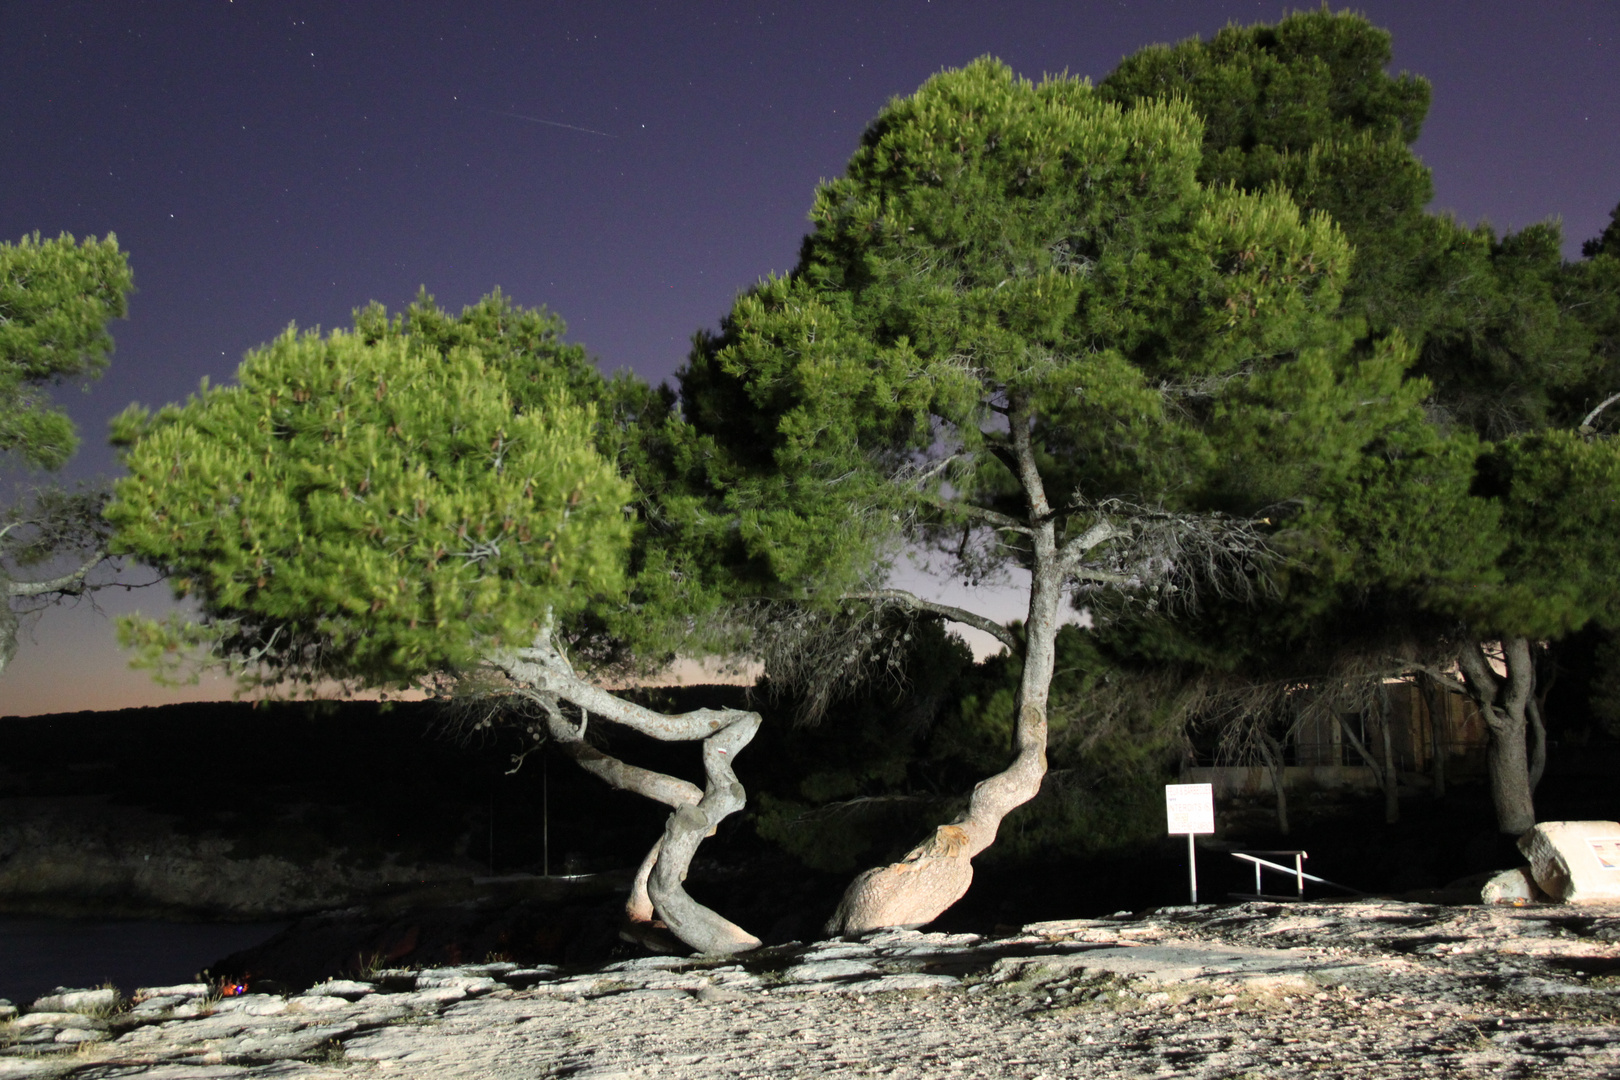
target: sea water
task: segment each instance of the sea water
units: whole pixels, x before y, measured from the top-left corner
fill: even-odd
[[[260,943],[284,929],[287,923],[181,923],[150,921],[103,921],[21,917],[0,919],[0,996],[21,1006],[59,986],[84,989],[110,983],[128,995],[141,986],[159,986],[193,981],[200,971],[227,956]]]

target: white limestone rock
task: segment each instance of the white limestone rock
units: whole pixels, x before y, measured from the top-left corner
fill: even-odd
[[[107,987],[96,989],[77,989],[59,988],[51,994],[37,998],[30,1009],[34,1012],[61,1012],[84,1013],[109,1010],[116,1006],[119,995],[116,989]]]
[[[1499,872],[1487,880],[1480,890],[1480,902],[1484,904],[1521,904],[1548,900],[1548,896],[1537,887],[1531,866],[1525,866]]]
[[[467,996],[474,996],[491,992],[503,988],[503,984],[491,977],[474,974],[466,974],[456,969],[433,969],[423,971],[417,975],[415,986],[418,991],[454,989]]]
[[[1620,823],[1609,821],[1540,822],[1519,838],[1518,847],[1529,861],[1536,885],[1552,899],[1572,903],[1608,903],[1620,901]]]
[[[875,975],[880,973],[876,965],[866,960],[852,959],[817,959],[792,966],[782,975],[785,983],[815,983]]]
[[[309,988],[303,996],[309,997],[322,996],[338,997],[353,1000],[376,992],[377,987],[370,983],[351,980],[333,979]]]
[[[278,995],[251,993],[223,999],[213,1006],[214,1015],[245,1014],[251,1016],[274,1016],[285,1012],[288,1007],[288,1000]]]
[[[137,1004],[153,998],[199,998],[209,996],[213,989],[206,983],[197,982],[158,987],[144,987],[136,989],[133,999]]]
[[[57,1011],[34,1011],[15,1020],[15,1026],[19,1029],[42,1027],[57,1029],[89,1029],[100,1030],[106,1027],[106,1023],[79,1013]]]

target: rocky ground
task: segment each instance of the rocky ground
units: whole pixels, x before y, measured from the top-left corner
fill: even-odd
[[[219,1078],[458,1077],[791,1077],[829,1070],[859,1076],[1062,1077],[1354,1075],[1360,1077],[1620,1076],[1620,908],[1449,906],[1373,901],[1165,908],[1103,919],[1040,923],[1004,937],[896,932],[768,949],[736,960],[647,956],[579,971],[492,964],[415,971],[377,970],[364,980],[323,983],[291,997],[251,992],[227,998],[200,984],[115,1002],[108,992],[40,999],[0,1029],[0,1078],[203,1080]]]

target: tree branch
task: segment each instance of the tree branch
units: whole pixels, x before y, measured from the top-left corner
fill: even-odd
[[[1481,643],[1476,640],[1467,643],[1459,650],[1458,661],[1470,696],[1485,709],[1489,721],[1489,711],[1495,704],[1499,683],[1483,651]]]
[[[1620,399],[1620,393],[1616,393],[1603,400],[1582,419],[1577,428],[1592,427],[1596,419],[1606,408]]]
[[[1425,674],[1445,689],[1466,695],[1470,694],[1470,689],[1465,683],[1441,671],[1427,665],[1409,665],[1408,670]]]
[[[1042,522],[1050,516],[1051,510],[1037,464],[1031,438],[1029,423],[1031,418],[1023,402],[1014,402],[1009,417],[1009,428],[1014,451],[1015,473],[1024,489],[1032,523]]]
[[[957,511],[983,522],[999,530],[1013,531],[1025,535],[1033,535],[1033,530],[1026,524],[1013,517],[970,503],[959,503],[931,497],[928,501],[939,509],[947,511]]]
[[[662,714],[628,701],[596,686],[574,672],[564,656],[549,642],[549,631],[543,631],[534,645],[526,649],[494,652],[488,657],[489,663],[518,682],[555,695],[596,715],[662,741],[703,740],[745,715],[743,711],[700,709],[677,715]]]
[[[15,597],[30,596],[37,596],[53,592],[68,592],[76,585],[82,585],[88,574],[106,558],[106,551],[98,551],[75,571],[62,576],[44,581],[32,582],[6,581],[4,587],[7,595]]]
[[[934,614],[988,633],[1008,648],[1010,653],[1016,654],[1023,645],[1009,628],[986,617],[961,608],[929,601],[903,590],[885,589],[868,592],[845,594],[841,599],[851,600],[888,601],[899,603],[913,610]]]
[[[1534,688],[1534,668],[1528,639],[1523,637],[1507,637],[1502,642],[1504,664],[1507,669],[1508,684],[1506,699],[1503,703],[1510,715],[1522,715],[1526,701],[1530,699]]]
[[[1080,559],[1089,551],[1112,539],[1125,534],[1125,530],[1120,529],[1105,519],[1094,524],[1082,534],[1066,542],[1059,551],[1059,564],[1065,574],[1078,576]],[[1122,584],[1127,579],[1122,576],[1104,573],[1107,577],[1100,579]]]

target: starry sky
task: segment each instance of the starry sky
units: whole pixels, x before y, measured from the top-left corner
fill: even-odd
[[[117,475],[105,422],[133,400],[152,405],[182,399],[203,379],[229,381],[243,353],[288,326],[344,326],[353,308],[374,299],[399,308],[422,286],[455,309],[498,286],[522,304],[550,306],[606,368],[630,367],[654,382],[673,375],[695,330],[716,325],[738,291],[793,264],[816,182],[839,174],[865,125],[892,95],[909,93],[933,73],[990,53],[1030,78],[1062,71],[1099,79],[1137,48],[1282,16],[1289,7],[1269,0],[898,0],[820,3],[473,0],[455,5],[414,0],[0,0],[0,236],[117,233],[138,284],[107,375],[87,391],[60,389],[86,439],[69,479]],[[1435,173],[1435,208],[1505,230],[1560,216],[1572,258],[1620,200],[1620,2],[1607,0],[1377,0],[1355,8],[1394,33],[1394,65],[1433,82],[1434,101],[1417,151]],[[0,716],[229,696],[221,683],[165,692],[124,667],[107,614],[167,607],[161,586],[46,614],[0,681]]]

